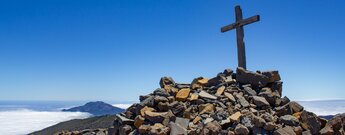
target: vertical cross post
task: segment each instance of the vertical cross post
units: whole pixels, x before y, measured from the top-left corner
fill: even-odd
[[[240,26],[236,28],[237,41],[237,45],[238,61],[238,66],[240,67],[244,67],[242,68],[246,69],[246,59],[245,50],[244,35],[244,31],[243,26]],[[236,22],[238,22],[242,20],[243,18],[242,14],[242,10],[241,10],[240,6],[236,6],[235,9],[236,18]]]
[[[236,28],[237,44],[238,63],[238,67],[242,67],[242,68],[246,69],[246,57],[245,50],[244,35],[244,31],[243,26],[251,23],[256,22],[260,20],[260,16],[258,15],[245,19],[243,19],[242,12],[240,6],[236,6],[235,9],[236,22],[229,25],[225,26],[221,28],[221,32],[226,32],[228,31]]]

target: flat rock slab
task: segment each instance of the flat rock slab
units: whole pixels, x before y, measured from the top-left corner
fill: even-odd
[[[246,70],[244,68],[240,67],[237,68],[236,79],[237,81],[243,84],[250,84],[254,87],[261,87],[266,86],[269,81],[269,78],[266,76],[262,74],[257,73]]]
[[[213,99],[213,100],[217,99],[217,97],[206,92],[202,90],[199,94],[199,96],[204,98]]]

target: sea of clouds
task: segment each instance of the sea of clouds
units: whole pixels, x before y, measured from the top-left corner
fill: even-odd
[[[0,134],[3,135],[22,135],[34,132],[56,124],[61,122],[70,120],[75,119],[82,119],[90,117],[92,115],[88,113],[78,112],[64,112],[58,111],[62,109],[60,108],[54,109],[49,111],[45,110],[45,111],[40,110],[40,111],[29,109],[26,108],[32,108],[32,106],[28,107],[27,106],[11,105],[1,105],[0,108]],[[114,106],[125,109],[129,107],[132,104],[114,104]],[[2,109],[5,108],[7,109]]]
[[[26,109],[18,109],[20,110],[0,111],[0,134],[7,135],[22,135],[30,133],[56,124],[60,122],[69,120],[74,119],[81,119],[86,118],[92,116],[88,113],[76,112],[59,112],[41,111],[37,111]]]
[[[299,103],[303,106],[305,110],[310,111],[318,115],[324,116],[327,115],[335,115],[341,113],[345,113],[345,100],[321,100],[319,101],[296,101]]]

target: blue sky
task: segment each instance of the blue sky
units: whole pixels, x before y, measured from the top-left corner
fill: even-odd
[[[220,33],[220,27],[234,22],[234,5],[241,4],[244,18],[260,14],[261,21],[244,27],[247,58],[247,69],[252,70],[267,70],[274,69],[279,71],[284,82],[283,94],[294,100],[339,99],[345,99],[344,78],[345,39],[344,35],[345,27],[345,2],[341,0],[325,1],[321,0],[307,1],[290,0],[280,1],[267,0],[253,1],[219,0],[191,0],[187,1],[167,0],[119,0],[115,1],[105,0],[100,1],[82,0],[12,0],[14,1],[0,1],[0,100],[100,100],[129,101],[138,100],[138,96],[149,93],[159,86],[158,82],[161,76],[171,76],[178,82],[190,83],[194,77],[202,76],[210,78],[227,68],[235,69],[237,65],[235,31]]]

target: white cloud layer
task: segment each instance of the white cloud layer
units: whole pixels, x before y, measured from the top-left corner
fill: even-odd
[[[118,107],[122,109],[126,109],[132,105],[133,104],[113,104],[113,106]]]
[[[69,120],[74,119],[80,119],[90,117],[91,115],[87,113],[77,112],[54,112],[40,111],[36,111],[25,109],[20,109],[22,110],[4,111],[0,111],[0,133],[4,135],[21,135],[30,133],[56,124],[60,122]]]
[[[332,100],[328,101],[298,101],[298,103],[299,103],[303,106],[305,110],[310,111],[318,115],[333,115],[341,113],[345,113],[345,100]]]

